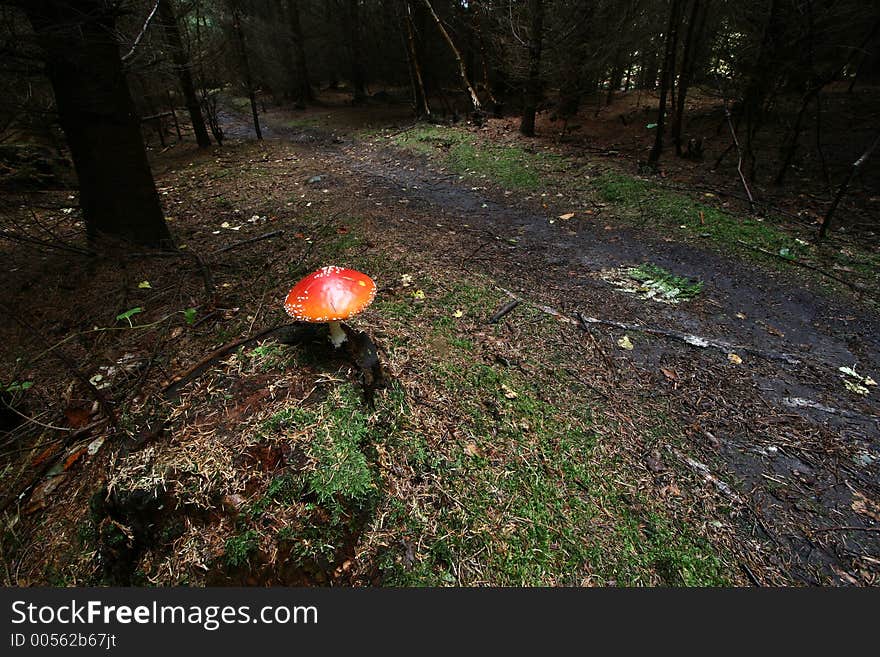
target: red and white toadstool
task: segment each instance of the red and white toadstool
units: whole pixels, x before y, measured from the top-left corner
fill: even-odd
[[[294,320],[315,323],[328,322],[331,342],[338,348],[346,339],[346,334],[339,323],[361,312],[373,301],[376,291],[376,285],[370,277],[356,270],[332,266],[326,266],[306,276],[291,289],[286,298],[284,305],[286,311]]]

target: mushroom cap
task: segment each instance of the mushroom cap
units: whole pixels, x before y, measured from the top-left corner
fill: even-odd
[[[376,291],[376,285],[370,277],[358,271],[334,266],[326,266],[306,276],[291,289],[286,298],[284,305],[286,312],[295,320],[307,322],[326,322],[344,320],[361,312],[373,301]]]

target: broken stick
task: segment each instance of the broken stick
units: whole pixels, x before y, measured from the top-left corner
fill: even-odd
[[[515,298],[514,299],[506,303],[502,306],[492,315],[488,321],[488,323],[493,324],[497,322],[516,308],[521,302],[519,299]]]

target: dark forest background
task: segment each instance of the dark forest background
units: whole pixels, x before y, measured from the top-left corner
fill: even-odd
[[[91,240],[103,235],[153,245],[171,243],[144,154],[143,135],[158,125],[174,125],[205,148],[224,139],[218,115],[224,94],[248,98],[259,138],[259,114],[267,105],[286,104],[305,109],[327,90],[348,93],[351,103],[411,103],[414,116],[427,120],[483,122],[487,117],[516,116],[523,136],[533,136],[542,116],[563,135],[615,103],[616,97],[638,95],[633,112],[620,111],[620,130],[637,121],[653,131],[653,144],[633,163],[643,171],[655,171],[664,157],[704,158],[706,133],[725,139],[706,167],[734,163],[745,194],[752,199],[751,183],[784,186],[802,157],[815,162],[825,204],[821,211],[830,217],[853,177],[878,143],[876,105],[867,91],[880,80],[880,12],[875,4],[856,0],[773,0],[746,2],[720,0],[522,1],[376,0],[30,0],[19,2],[0,2],[0,161],[6,183],[50,182],[55,169],[70,160],[78,173],[85,223]],[[839,140],[841,120],[851,141]]]

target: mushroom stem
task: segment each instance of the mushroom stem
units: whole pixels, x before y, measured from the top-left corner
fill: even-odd
[[[341,327],[341,322],[337,321],[331,321],[329,324],[329,338],[334,347],[339,348],[343,342],[345,342],[347,338],[345,331]]]

